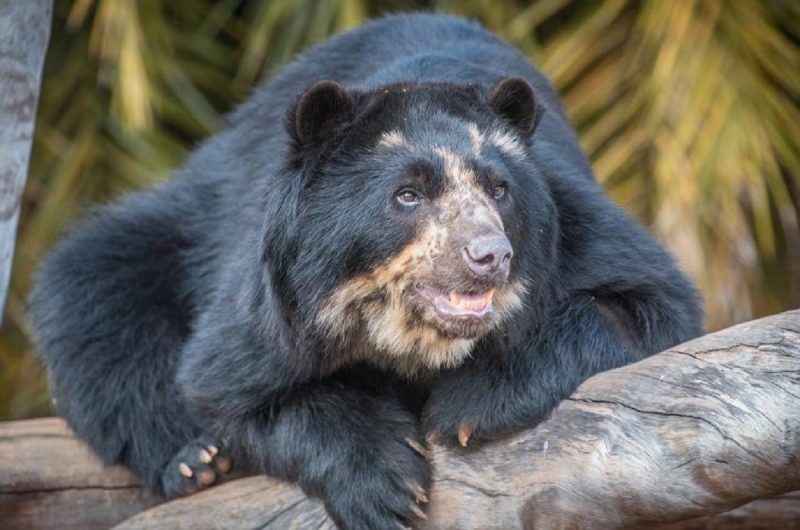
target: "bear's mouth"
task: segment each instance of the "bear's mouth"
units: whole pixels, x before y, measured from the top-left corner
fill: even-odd
[[[473,292],[441,291],[428,287],[416,286],[416,292],[432,306],[438,315],[444,318],[473,318],[482,319],[494,313],[494,308],[492,301],[495,289],[490,289],[480,292]]]

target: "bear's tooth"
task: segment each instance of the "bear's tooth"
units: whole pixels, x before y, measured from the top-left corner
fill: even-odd
[[[461,298],[457,292],[451,290],[450,295],[450,301],[453,305],[458,306],[462,305],[461,304]]]

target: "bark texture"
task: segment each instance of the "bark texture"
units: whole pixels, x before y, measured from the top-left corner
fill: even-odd
[[[21,197],[27,174],[33,139],[34,124],[41,80],[41,74],[50,33],[52,13],[52,0],[0,0],[0,310],[4,306],[9,282]]]
[[[432,448],[435,476],[425,529],[518,529],[655,527],[677,529],[800,528],[800,492],[788,493],[800,489],[800,309],[736,326],[686,343],[630,366],[600,374],[587,381],[542,424],[511,438],[478,448]],[[192,496],[147,508],[161,501],[144,493],[125,470],[115,467],[104,471],[58,419],[0,424],[0,526],[32,528],[100,528],[119,523],[118,529],[173,528],[332,528],[319,501],[307,498],[297,487],[264,477],[242,478]],[[722,515],[677,523],[682,520],[725,512],[757,499],[761,499]]]
[[[105,529],[162,501],[148,494],[129,471],[121,466],[104,467],[83,443],[75,439],[63,420],[55,418],[0,423],[0,529],[54,529],[77,530]]]

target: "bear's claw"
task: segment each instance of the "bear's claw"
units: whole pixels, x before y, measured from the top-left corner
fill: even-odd
[[[189,494],[214,484],[219,476],[230,471],[231,467],[231,459],[221,455],[219,446],[204,437],[201,437],[187,445],[179,451],[165,469],[162,475],[162,488],[166,497],[170,498]]]

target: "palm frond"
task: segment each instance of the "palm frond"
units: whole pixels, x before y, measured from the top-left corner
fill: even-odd
[[[703,289],[710,329],[800,304],[800,61],[800,3],[790,0],[764,2],[621,0],[588,3],[577,0],[329,0],[176,0],[169,2],[117,0],[56,0],[54,29],[45,70],[31,170],[23,206],[11,288],[0,343],[0,419],[47,412],[44,378],[35,359],[24,301],[35,265],[62,230],[91,204],[164,179],[197,142],[220,128],[223,114],[244,98],[255,83],[302,49],[384,12],[433,8],[479,19],[523,50],[553,79],[600,181],[614,198],[654,231]]]

